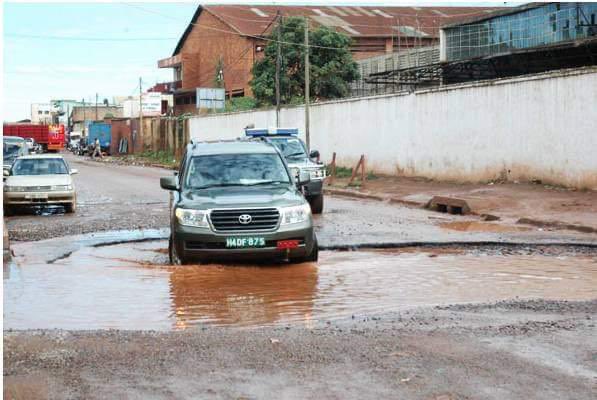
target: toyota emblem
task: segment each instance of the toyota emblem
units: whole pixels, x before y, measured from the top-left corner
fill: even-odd
[[[251,223],[252,219],[251,215],[247,214],[241,214],[238,219],[240,224],[246,225],[250,223]]]

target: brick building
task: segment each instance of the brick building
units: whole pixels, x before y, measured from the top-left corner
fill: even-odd
[[[219,63],[223,66],[223,77],[227,96],[240,96],[251,95],[250,85],[252,65],[262,56],[267,41],[262,38],[270,35],[278,10],[284,16],[308,16],[311,26],[324,25],[348,35],[353,39],[351,50],[356,60],[373,56],[399,51],[403,48],[439,44],[439,27],[456,18],[478,15],[496,8],[466,7],[355,7],[299,6],[199,5],[171,56],[158,61],[158,68],[173,68],[175,113],[196,112],[196,87],[213,87],[216,76],[216,70]]]

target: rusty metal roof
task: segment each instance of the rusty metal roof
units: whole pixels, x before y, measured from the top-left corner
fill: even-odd
[[[354,38],[365,37],[425,37],[434,38],[439,36],[439,27],[459,19],[485,15],[487,11],[503,9],[496,7],[406,7],[360,6],[287,6],[265,5],[199,5],[190,23],[177,45],[173,55],[178,54],[186,38],[202,12],[208,12],[230,27],[230,30],[244,36],[262,36],[271,30],[272,22],[276,17],[278,10],[284,16],[307,16],[313,24],[326,26],[344,33]]]

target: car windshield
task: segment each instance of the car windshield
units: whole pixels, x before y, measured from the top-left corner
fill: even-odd
[[[289,183],[290,180],[281,158],[276,154],[221,154],[219,155],[212,155],[196,156],[191,159],[186,177],[185,186],[189,189],[197,189],[221,186],[246,186],[269,183]]]
[[[68,174],[68,169],[63,159],[57,158],[39,158],[37,159],[18,159],[13,166],[12,171],[12,175],[45,175],[64,174]]]
[[[305,150],[301,142],[298,138],[290,137],[279,137],[270,139],[273,144],[281,151],[284,157],[299,158],[303,158],[307,157]]]
[[[6,142],[6,140],[3,144],[3,156],[5,159],[8,158],[14,158],[18,156],[19,151],[21,147],[20,145],[14,142]]]

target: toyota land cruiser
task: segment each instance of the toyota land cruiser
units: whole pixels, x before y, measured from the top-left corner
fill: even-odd
[[[160,179],[161,188],[171,190],[171,233],[169,243],[169,253],[172,264],[182,264],[191,260],[257,258],[283,258],[293,262],[316,261],[318,257],[318,247],[313,227],[310,206],[298,189],[284,158],[274,145],[259,141],[222,141],[192,143],[187,146],[177,175]],[[307,184],[310,178],[306,172],[299,176],[300,183]]]

